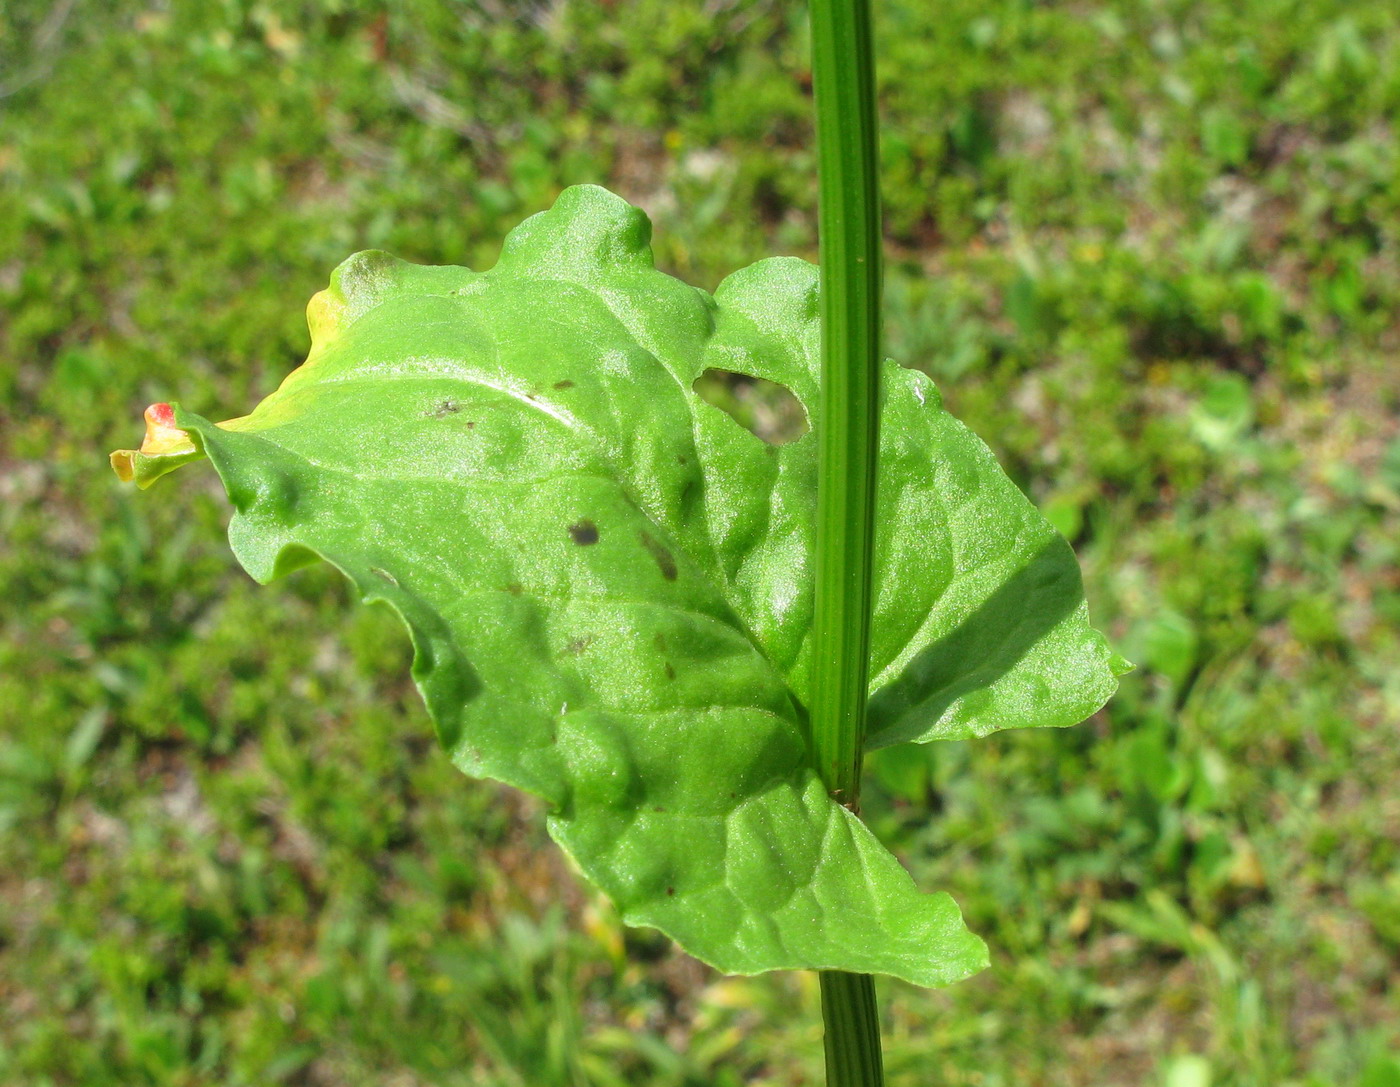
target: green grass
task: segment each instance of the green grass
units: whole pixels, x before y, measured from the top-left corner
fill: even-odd
[[[664,267],[708,287],[730,269],[776,251],[815,257],[815,180],[803,11],[778,3],[404,3],[386,18],[343,3],[82,4],[43,50],[30,44],[52,6],[30,0],[0,19],[0,329],[0,1082],[31,1085],[793,1085],[817,1082],[820,1046],[815,977],[720,978],[616,918],[574,882],[526,801],[450,770],[406,676],[408,646],[389,615],[357,608],[324,568],[262,591],[234,568],[215,484],[131,494],[106,471],[105,452],[139,438],[141,407],[170,397],[213,417],[246,411],[306,350],[301,307],[348,252],[376,245],[420,261],[489,264],[505,230],[571,182],[602,181],[652,212]],[[1082,728],[880,755],[869,768],[864,811],[927,887],[947,887],[994,948],[994,968],[966,985],[934,994],[882,983],[890,1084],[1392,1087],[1400,1077],[1400,500],[1400,15],[1389,0],[1179,0],[1039,5],[1020,0],[887,0],[878,10],[891,354],[925,369],[1080,551],[1096,616],[1140,666],[1108,709]]]

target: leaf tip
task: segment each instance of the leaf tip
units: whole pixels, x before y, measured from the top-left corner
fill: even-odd
[[[109,456],[111,467],[121,482],[126,483],[132,482],[134,478],[134,466],[133,462],[137,451],[129,450],[118,450],[112,452]]]
[[[177,425],[174,405],[169,402],[149,405],[144,414],[146,431],[139,449],[114,451],[109,458],[113,470],[122,482],[134,482],[142,489],[149,487],[154,481],[180,465],[199,456],[200,452],[188,432]]]

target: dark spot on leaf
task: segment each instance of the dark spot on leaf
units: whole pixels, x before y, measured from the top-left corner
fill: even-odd
[[[675,888],[668,886],[666,892],[668,896],[674,896],[675,892]]]
[[[595,636],[590,634],[585,636],[575,637],[568,642],[566,648],[566,652],[573,656],[579,656],[583,654],[595,640]]]
[[[663,652],[667,651],[667,642],[663,633],[659,631],[657,631],[654,636],[654,642],[657,648]]]
[[[592,521],[585,519],[567,527],[569,534],[574,543],[581,546],[596,544],[599,538],[599,532],[597,527]]]
[[[370,572],[378,576],[389,583],[397,587],[399,583],[395,577],[389,572],[377,567],[371,567]]]
[[[688,460],[686,456],[682,454],[677,454],[677,464],[684,465],[688,463]]]
[[[673,666],[670,662],[667,662],[663,668],[668,679],[673,680],[676,678],[676,672]]]
[[[512,582],[504,586],[504,590],[512,595],[520,596],[523,592],[523,587],[520,583]]]
[[[666,808],[659,806],[654,806],[652,810],[655,813],[666,813]]]
[[[440,418],[460,412],[461,408],[455,401],[449,400],[443,400],[439,405],[427,414]]]
[[[563,390],[573,388],[575,384],[571,379],[565,379],[554,383],[553,388],[557,390]]]
[[[475,427],[475,421],[470,420],[466,422],[467,429],[471,429]]]
[[[656,562],[663,577],[669,581],[677,580],[678,570],[673,555],[665,546],[655,539],[643,529],[640,533],[641,542],[651,554]]]

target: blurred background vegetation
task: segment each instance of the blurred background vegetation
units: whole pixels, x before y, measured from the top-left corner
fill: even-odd
[[[413,260],[489,266],[507,229],[574,181],[604,182],[652,214],[660,266],[701,286],[773,252],[815,256],[811,105],[803,6],[785,0],[5,1],[0,26],[0,1083],[22,1085],[794,1085],[818,1083],[819,1019],[812,977],[717,977],[648,932],[626,932],[549,846],[533,803],[450,769],[407,677],[407,638],[323,568],[259,590],[236,568],[221,536],[226,510],[210,471],[143,495],[117,485],[104,457],[139,438],[144,404],[170,398],[217,418],[241,414],[304,356],[303,304],[350,251],[381,246]],[[871,767],[866,813],[926,887],[950,889],[994,949],[991,971],[934,994],[884,982],[890,1084],[1397,1087],[1400,1068],[1400,17],[1393,0],[884,0],[878,6],[890,354],[927,372],[1082,555],[1094,616],[1140,666],[1108,709],[1080,728],[882,754]]]

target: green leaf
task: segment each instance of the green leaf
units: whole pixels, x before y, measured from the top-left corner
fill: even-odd
[[[924,895],[858,818],[828,798],[812,768],[806,732],[815,468],[812,435],[781,447],[767,445],[692,390],[707,368],[739,372],[786,386],[817,428],[817,270],[797,259],[769,259],[730,276],[711,297],[653,269],[646,217],[603,189],[577,186],[511,233],[494,270],[412,266],[376,252],[350,258],[308,308],[314,343],[308,360],[249,416],[220,426],[177,408],[152,450],[180,463],[191,455],[178,430],[213,462],[236,510],[228,533],[237,558],[261,582],[320,558],[343,570],[367,600],[385,600],[408,625],[416,651],[413,672],[448,752],[463,771],[523,788],[550,803],[549,831],[633,924],[656,926],[704,961],[735,974],[801,967],[890,974],[924,985],[948,984],[983,967],[986,953],[946,894]],[[1074,556],[1003,474],[986,447],[944,412],[927,378],[887,364],[871,711],[874,744],[980,734],[999,728],[1072,723],[1095,711],[1113,690],[1116,659],[1088,624]],[[148,483],[166,463],[126,452],[113,461]]]

